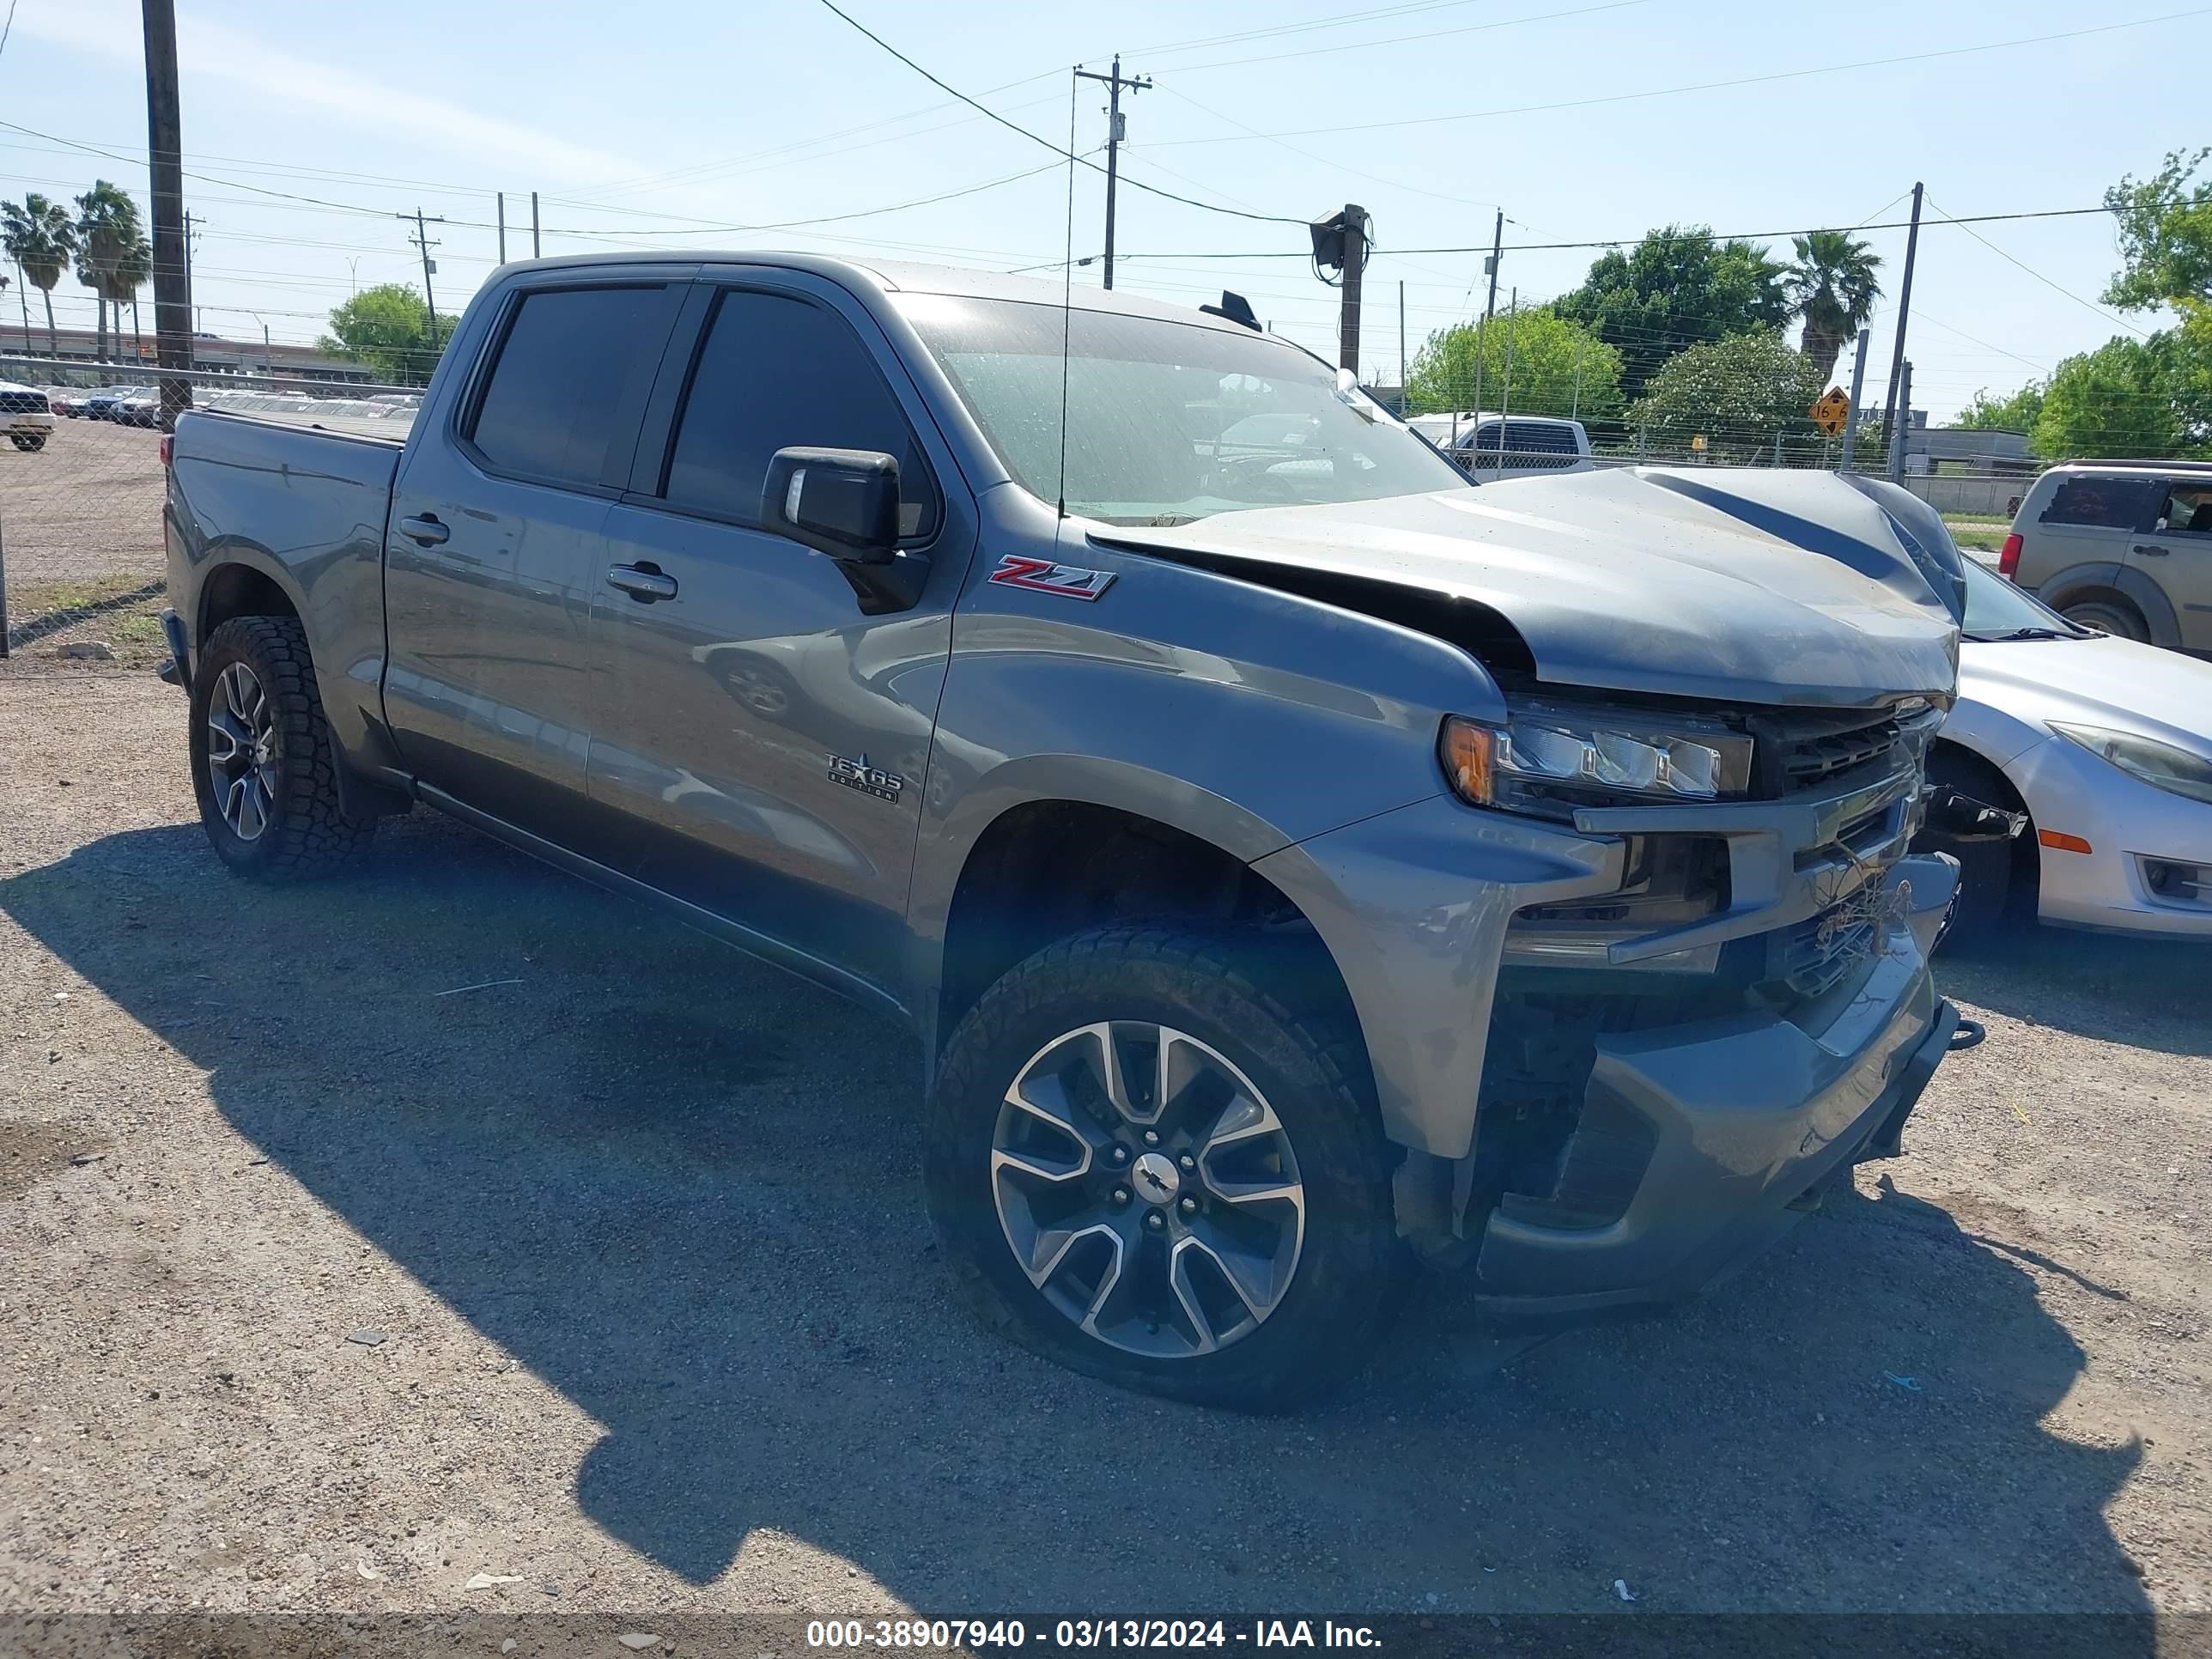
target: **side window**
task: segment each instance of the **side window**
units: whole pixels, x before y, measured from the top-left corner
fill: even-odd
[[[2099,475],[2087,475],[2063,479],[2039,520],[2046,524],[2133,530],[2142,525],[2154,485],[2148,481]]]
[[[2160,528],[2170,533],[2191,533],[2212,536],[2212,479],[2203,483],[2174,483],[2167,490],[2160,513]]]
[[[732,289],[721,294],[694,368],[671,450],[663,493],[670,505],[757,524],[769,461],[776,450],[800,445],[890,453],[900,463],[902,537],[933,534],[939,518],[935,485],[908,423],[875,362],[842,318],[806,301],[757,291]]]
[[[659,286],[548,290],[528,293],[514,314],[495,358],[469,436],[493,468],[549,483],[598,486],[606,471],[611,445],[634,441],[635,430],[617,430],[626,392],[642,385],[656,368],[670,321],[666,288]]]

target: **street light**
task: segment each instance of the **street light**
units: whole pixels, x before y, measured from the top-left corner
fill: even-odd
[[[263,328],[264,342],[264,377],[273,378],[273,360],[270,354],[270,331],[268,324],[258,313],[246,308],[245,313],[254,317]]]

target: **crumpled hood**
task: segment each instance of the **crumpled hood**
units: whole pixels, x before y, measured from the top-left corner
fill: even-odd
[[[1951,695],[1957,674],[1957,629],[1869,495],[1828,472],[1644,468],[1509,481],[1472,489],[1346,504],[1239,510],[1176,527],[1099,527],[1093,539],[1172,558],[1180,551],[1233,572],[1238,562],[1289,566],[1432,591],[1485,605],[1507,619],[1527,643],[1543,682],[1767,704],[1863,704],[1904,694]]]

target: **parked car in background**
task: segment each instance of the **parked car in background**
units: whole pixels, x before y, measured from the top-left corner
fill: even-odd
[[[152,428],[160,426],[161,402],[158,389],[149,386],[132,387],[126,395],[117,399],[109,417],[117,424]]]
[[[146,389],[135,384],[118,384],[100,389],[88,394],[83,406],[83,413],[87,418],[98,421],[112,421],[117,419],[117,404],[142,392]]]
[[[76,387],[56,387],[49,389],[48,397],[51,411],[57,416],[72,419],[82,418],[85,411],[85,403],[94,394],[86,389]]]
[[[2212,653],[2212,462],[2069,462],[2043,473],[2023,498],[1999,556],[1998,571],[2070,620],[2122,638],[2197,653]]]
[[[1555,417],[1463,412],[1414,416],[1409,423],[1479,483],[1532,474],[1588,471],[1594,467],[1587,430],[1578,421]]]
[[[19,451],[35,452],[43,448],[56,422],[51,410],[48,396],[45,389],[0,380],[0,428]]]
[[[1942,842],[1963,863],[1957,927],[1962,938],[1991,930],[2009,914],[2031,913],[2046,921],[2212,939],[2212,664],[2078,625],[1968,560],[1958,697],[1929,755],[1929,780],[2030,818],[2025,834],[1970,848]]]

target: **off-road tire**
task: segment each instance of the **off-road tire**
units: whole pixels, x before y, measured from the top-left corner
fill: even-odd
[[[926,1109],[925,1192],[943,1253],[963,1299],[983,1326],[1073,1370],[1121,1386],[1196,1403],[1255,1411],[1280,1410],[1341,1383],[1370,1358],[1399,1304],[1412,1259],[1395,1228],[1389,1181],[1396,1157],[1382,1133],[1365,1047],[1340,997],[1296,988],[1316,977],[1282,967],[1307,951],[1248,934],[1199,933],[1175,925],[1111,924],[1063,939],[1019,963],[988,990],[949,1038]],[[1305,1237],[1294,1276],[1269,1317],[1245,1337],[1208,1353],[1170,1360],[1134,1354],[1085,1334],[1031,1285],[1006,1241],[992,1195],[989,1153],[999,1108],[1021,1068],[1054,1037],[1101,1019],[1158,1022],[1188,1034],[1228,1057],[1263,1093],[1289,1134],[1306,1194]]]
[[[236,873],[264,880],[290,880],[339,873],[356,865],[372,837],[375,819],[348,814],[338,793],[337,752],[323,707],[304,629],[290,617],[236,617],[217,628],[198,655],[190,705],[190,757],[195,791],[203,822],[216,853]],[[277,782],[266,826],[256,839],[243,839],[223,819],[209,768],[208,713],[219,677],[227,665],[244,662],[268,696],[272,720],[272,750]]]
[[[2148,626],[2140,611],[2125,600],[2086,599],[2065,607],[2062,613],[2069,621],[2120,638],[2147,643],[2149,640]]]

